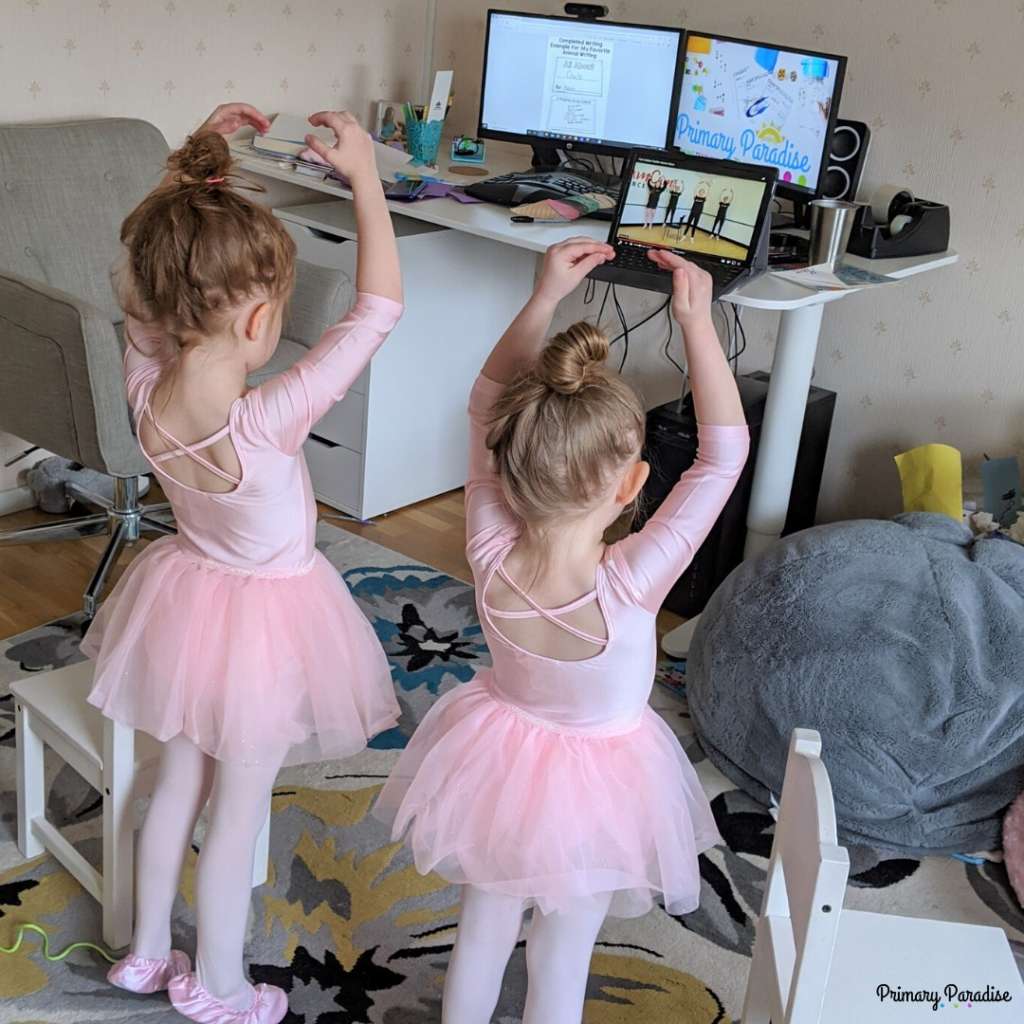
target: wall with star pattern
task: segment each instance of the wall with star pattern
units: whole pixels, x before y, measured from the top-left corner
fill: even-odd
[[[897,511],[899,494],[892,453],[925,441],[944,441],[963,449],[970,477],[983,456],[1024,450],[1024,303],[1018,281],[1024,249],[1024,205],[1017,179],[1024,162],[1024,94],[1017,69],[1024,46],[1024,0],[794,0],[768,5],[758,0],[610,0],[612,18],[675,25],[843,52],[851,59],[840,113],[870,122],[875,136],[862,195],[884,182],[904,182],[920,195],[950,203],[960,265],[896,286],[847,299],[827,310],[814,382],[840,394],[819,514],[824,519]],[[173,144],[223,98],[243,98],[272,112],[341,104],[367,116],[374,98],[407,95],[420,80],[426,0],[1,0],[0,77],[7,121],[107,115],[142,116],[156,123]],[[433,64],[455,69],[454,127],[469,131],[475,128],[486,0],[440,0]],[[678,388],[678,375],[659,353],[665,326],[659,318],[634,336],[628,365],[650,404],[668,399]],[[751,311],[744,316],[750,342],[740,370],[770,367],[777,318]],[[555,13],[561,4],[518,0],[502,6]],[[631,320],[655,301],[637,292],[627,306]],[[577,297],[561,318],[592,311]]]
[[[842,53],[850,59],[840,114],[870,123],[873,139],[862,198],[883,182],[905,183],[918,195],[949,203],[953,217],[952,246],[960,252],[960,264],[902,284],[845,299],[826,310],[814,383],[838,391],[839,399],[818,517],[822,519],[898,512],[900,486],[891,455],[916,444],[939,440],[962,449],[970,478],[983,456],[1024,451],[1024,292],[1019,283],[1024,255],[1024,195],[1020,183],[1024,157],[1024,94],[1018,69],[1024,48],[1024,0],[774,0],[607,0],[613,20],[672,25]],[[461,130],[476,129],[486,3],[481,0],[440,0],[434,64],[455,69],[454,121]],[[632,341],[630,363],[637,359],[639,381],[649,402],[667,399],[678,386],[671,365],[656,356],[665,328],[660,320]],[[778,317],[749,310],[744,317],[751,343],[740,363],[741,372],[770,367]],[[560,14],[561,3],[520,0],[498,7]],[[633,316],[652,302],[633,296]]]

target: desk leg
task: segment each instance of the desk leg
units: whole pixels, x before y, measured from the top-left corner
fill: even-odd
[[[825,304],[821,303],[784,311],[781,318],[747,516],[747,533],[744,552],[746,559],[758,554],[781,536],[788,510],[797,455]],[[670,657],[686,657],[699,615],[663,636],[662,648]]]
[[[747,533],[744,555],[748,558],[759,553],[781,536],[788,511],[795,467],[824,309],[824,303],[783,311],[781,318],[747,516]]]

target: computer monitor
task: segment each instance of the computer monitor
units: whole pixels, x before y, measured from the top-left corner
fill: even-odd
[[[677,29],[488,10],[478,131],[481,137],[530,144],[539,151],[557,149],[616,154],[637,147],[663,149],[669,145],[672,107],[681,71],[682,30]]]
[[[778,168],[778,192],[792,198],[810,199],[819,194],[827,166],[827,155],[838,109],[846,63],[845,57],[708,34],[687,33],[684,66],[675,119],[673,145],[686,153]]]

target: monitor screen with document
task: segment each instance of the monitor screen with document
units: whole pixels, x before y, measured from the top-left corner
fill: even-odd
[[[669,143],[672,107],[681,71],[682,30],[676,28],[634,25],[492,10],[488,12],[479,126],[481,137],[591,152],[620,153],[631,148],[665,148]]]

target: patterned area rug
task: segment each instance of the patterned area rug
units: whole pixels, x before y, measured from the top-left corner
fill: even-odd
[[[255,893],[248,951],[253,979],[281,985],[291,994],[287,1024],[428,1024],[439,1020],[443,976],[454,933],[458,892],[438,878],[418,876],[407,854],[368,813],[377,790],[416,724],[439,694],[465,681],[488,660],[469,585],[323,523],[318,545],[344,577],[389,654],[403,713],[399,727],[377,738],[369,751],[347,761],[282,772],[273,801],[270,881]],[[651,1021],[724,1024],[739,1014],[773,829],[771,812],[734,788],[704,757],[689,727],[681,665],[663,664],[652,702],[680,737],[709,795],[725,844],[700,857],[704,892],[698,912],[679,918],[658,909],[643,918],[607,923],[593,957],[585,1020],[589,1024],[646,1024]],[[18,922],[39,921],[58,946],[101,934],[98,905],[49,856],[23,863],[15,846],[14,735],[8,681],[78,660],[79,621],[72,616],[0,643],[0,945],[11,945]],[[942,858],[911,860],[853,848],[848,907],[1003,926],[1015,943],[1024,940],[1024,915],[1009,890],[1002,864]],[[29,951],[0,959],[0,1018],[9,1024],[180,1021],[163,997],[135,997],[104,984],[105,965],[86,952],[52,965],[38,955],[32,942]],[[98,852],[98,796],[64,765],[51,765],[50,816],[88,856]],[[512,959],[495,1022],[518,1023],[525,994],[525,961],[521,944]],[[175,911],[175,945],[193,949],[193,850]]]

